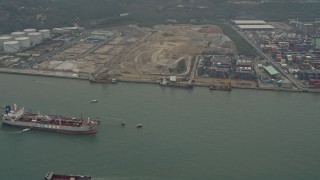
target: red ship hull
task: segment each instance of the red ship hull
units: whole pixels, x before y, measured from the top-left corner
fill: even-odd
[[[79,135],[84,134],[82,135],[87,134],[95,134],[97,133],[96,129],[94,129],[87,131],[74,131],[66,130],[50,129],[40,128],[36,127],[32,127],[31,129],[33,129],[42,131],[57,132],[67,134],[81,134]],[[23,126],[15,125],[7,124],[3,124],[11,127],[15,127],[23,129],[28,128],[30,128],[29,126]]]
[[[90,180],[93,178],[89,176],[77,175],[64,175],[54,174],[53,172],[49,172],[45,177],[45,180]]]

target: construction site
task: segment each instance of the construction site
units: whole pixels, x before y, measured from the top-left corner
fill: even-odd
[[[59,28],[54,28],[51,32],[51,37],[41,42],[23,48],[18,46],[8,51],[8,46],[3,41],[2,45],[7,47],[3,49],[3,54],[0,58],[0,70],[3,72],[55,76],[62,77],[87,79],[93,82],[109,83],[113,79],[120,81],[141,82],[152,83],[159,83],[160,79],[175,76],[175,81],[182,83],[191,83],[195,85],[209,86],[213,83],[225,83],[226,77],[217,76],[213,77],[198,76],[198,70],[197,65],[200,59],[198,55],[203,54],[236,55],[237,51],[234,44],[223,32],[217,25],[158,25],[151,28],[143,28],[132,25],[127,25],[89,31],[79,27]],[[251,79],[237,79],[231,80],[228,75],[228,82],[232,81],[232,85],[238,85],[251,87],[255,87],[256,83]]]

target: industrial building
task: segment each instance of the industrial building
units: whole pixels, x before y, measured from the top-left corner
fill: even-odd
[[[266,23],[265,21],[261,20],[232,20],[232,22],[236,25],[265,25]]]
[[[275,28],[272,26],[267,24],[265,21],[261,20],[232,20],[231,22],[238,28],[242,30],[251,30],[255,31],[268,30],[272,30]]]
[[[264,67],[264,68],[269,75],[273,78],[279,78],[280,77],[280,73],[272,66],[268,66]]]
[[[242,30],[251,30],[255,31],[260,30],[273,30],[274,28],[273,26],[269,25],[238,25],[238,27]]]
[[[232,60],[231,57],[222,55],[210,55],[206,56],[202,56],[200,59],[198,67],[198,71],[197,71],[199,76],[207,76],[217,78],[229,78],[232,64]]]
[[[236,70],[234,76],[237,79],[250,80],[254,80],[255,78],[255,73],[252,62],[249,60],[237,60],[236,63]]]

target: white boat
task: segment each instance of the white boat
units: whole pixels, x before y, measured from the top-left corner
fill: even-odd
[[[30,129],[30,128],[26,128],[21,131],[24,132],[31,130]]]
[[[90,100],[91,103],[97,103],[99,101],[97,100]]]
[[[141,128],[143,126],[140,122],[138,125],[137,123],[137,128]]]

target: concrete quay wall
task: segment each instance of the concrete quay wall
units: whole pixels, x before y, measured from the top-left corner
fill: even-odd
[[[66,72],[62,72],[43,70],[25,69],[14,69],[4,68],[0,68],[0,73],[16,74],[27,75],[41,76],[54,77],[62,78],[77,79],[82,79],[86,80],[89,78],[85,75],[83,75],[76,73]]]
[[[89,78],[87,74],[81,74],[69,72],[62,72],[43,70],[23,69],[16,69],[0,68],[0,73],[16,74],[29,75],[39,76],[54,77],[61,78],[76,79],[89,80]],[[239,86],[232,86],[233,89],[242,89],[263,90],[281,91],[292,92],[301,92],[316,93],[320,93],[320,90],[314,89],[291,89],[279,88],[259,87]],[[157,84],[160,82],[156,82],[152,80],[146,79],[142,80],[142,79],[138,80],[132,79],[120,79],[122,78],[118,79],[117,78],[118,82],[136,83],[153,84]],[[209,85],[207,84],[203,84],[197,83],[192,85],[202,87],[209,87]]]

